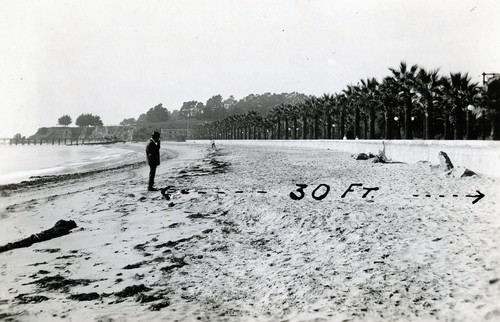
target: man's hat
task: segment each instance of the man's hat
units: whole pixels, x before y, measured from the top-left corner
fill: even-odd
[[[152,137],[156,137],[160,138],[160,133],[156,131],[154,131],[152,135]]]

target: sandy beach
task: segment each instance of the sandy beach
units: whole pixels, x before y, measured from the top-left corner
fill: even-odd
[[[427,163],[376,163],[355,160],[347,153],[315,149],[220,146],[214,151],[207,145],[164,142],[161,147],[162,163],[157,171],[156,185],[165,191],[146,192],[148,167],[144,163],[8,189],[0,191],[0,246],[26,238],[50,228],[59,220],[73,220],[77,226],[69,234],[24,247],[0,252],[0,320],[13,321],[286,321],[500,321],[500,179],[481,175],[464,178],[451,177]],[[474,204],[478,191],[486,195]]]

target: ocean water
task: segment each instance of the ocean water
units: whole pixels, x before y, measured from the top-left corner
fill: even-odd
[[[12,183],[17,183],[28,179],[32,176],[55,175],[82,172],[134,163],[145,160],[144,149],[144,144],[124,143],[119,143],[110,145],[80,145],[76,146],[56,145],[17,145],[0,144],[0,185]]]

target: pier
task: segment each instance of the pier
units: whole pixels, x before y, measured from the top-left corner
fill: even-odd
[[[116,143],[116,140],[111,140],[103,138],[87,138],[85,139],[81,138],[71,139],[73,138],[45,139],[31,139],[23,138],[25,139],[4,138],[0,138],[0,144],[19,145],[41,145],[45,144],[50,145],[86,145],[109,144]]]

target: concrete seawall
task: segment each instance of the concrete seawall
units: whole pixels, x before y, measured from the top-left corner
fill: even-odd
[[[461,141],[443,140],[217,140],[216,144],[221,146],[230,145],[242,145],[292,147],[301,147],[327,149],[351,153],[366,153],[370,152],[375,154],[384,149],[386,155],[390,160],[408,163],[414,163],[420,161],[428,161],[434,164],[439,164],[438,153],[442,151],[446,152],[455,166],[462,166],[481,174],[500,177],[500,141],[469,141],[465,140]],[[196,140],[188,142],[202,143],[209,145],[209,140]]]

